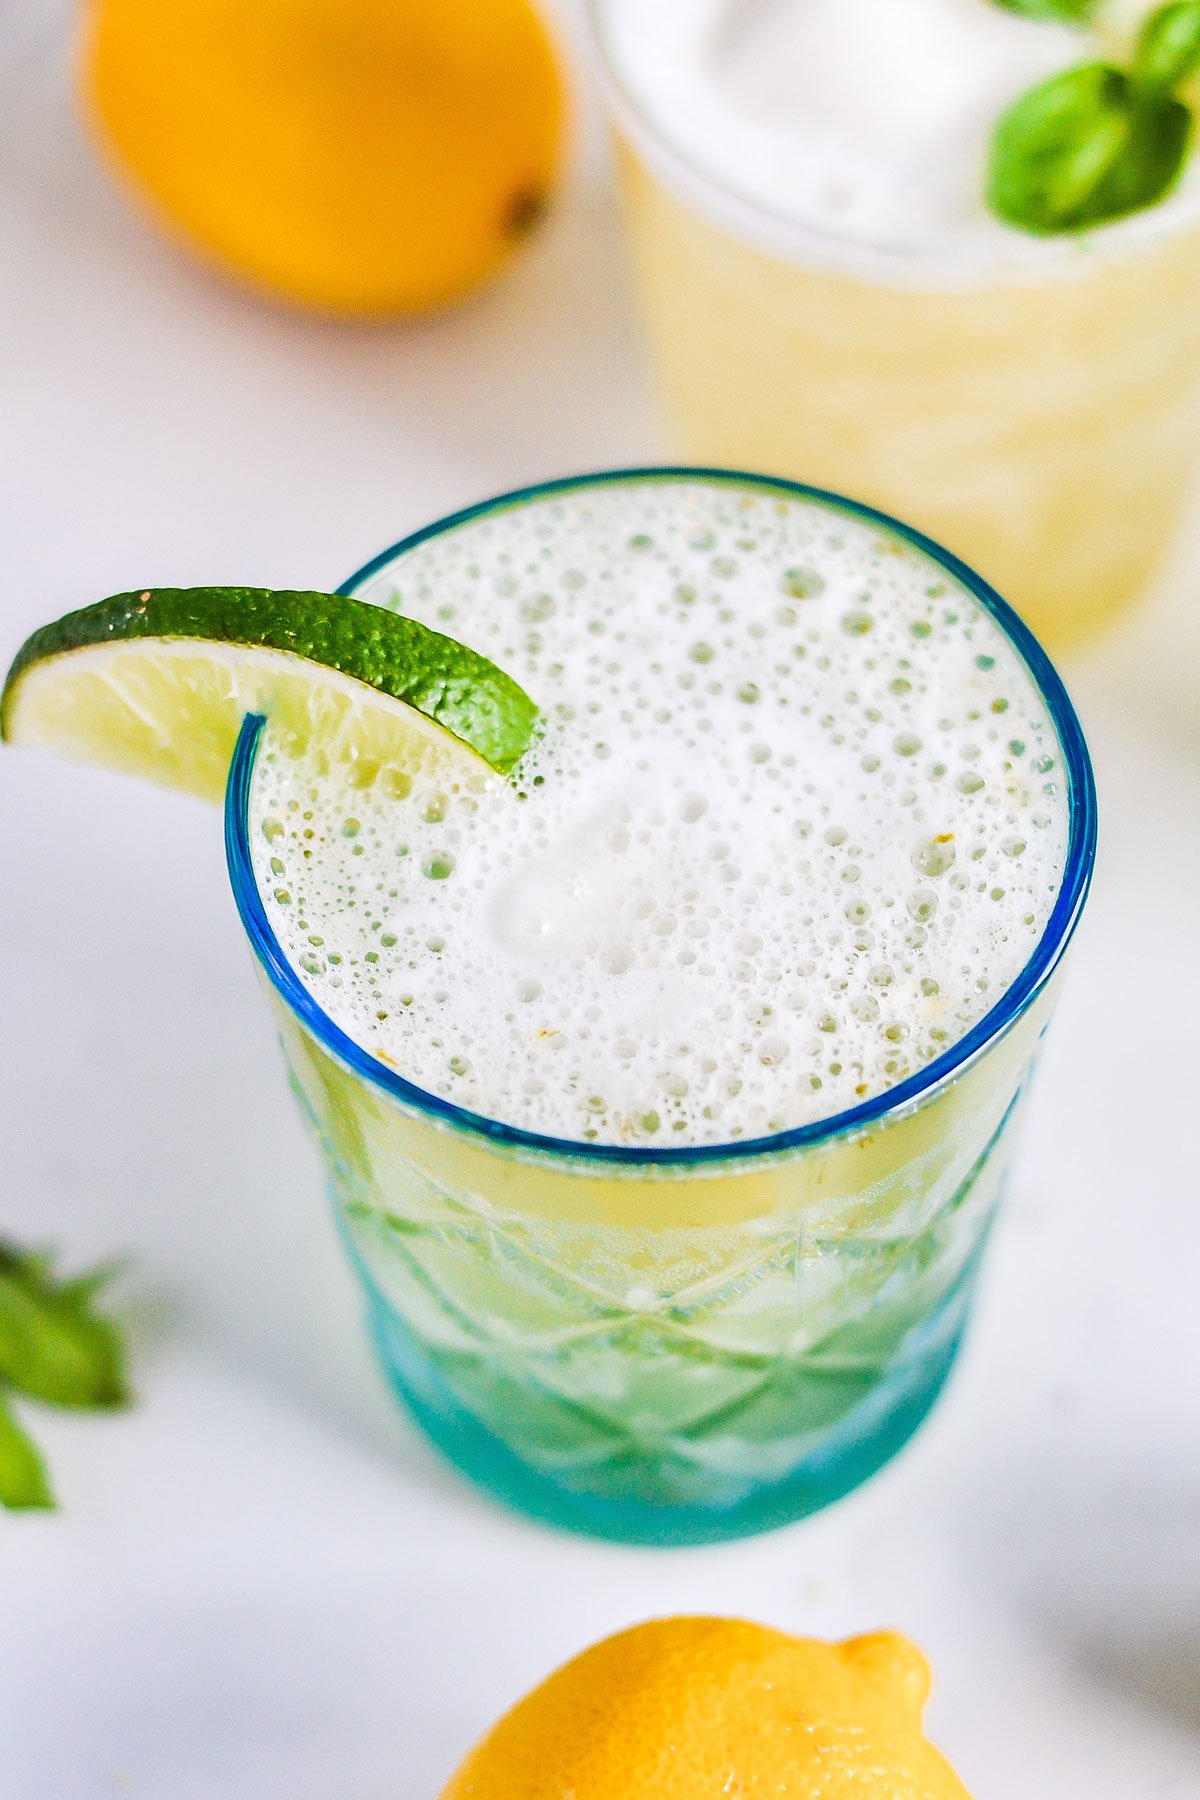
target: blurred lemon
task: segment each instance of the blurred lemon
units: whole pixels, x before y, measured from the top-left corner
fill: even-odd
[[[504,260],[542,210],[558,166],[564,112],[562,83],[547,31],[528,0],[92,0],[85,31],[82,74],[89,111],[116,160],[167,223],[212,260],[292,303],[349,314],[391,314],[430,308],[475,286]]]
[[[788,1796],[790,1800],[970,1800],[952,1769],[924,1737],[920,1721],[931,1679],[923,1655],[903,1636],[885,1631],[835,1644],[793,1637],[752,1623],[717,1618],[673,1618],[642,1625],[598,1644],[560,1669],[505,1716],[467,1759],[442,1794],[442,1800],[672,1800],[697,1800],[701,1796]]]

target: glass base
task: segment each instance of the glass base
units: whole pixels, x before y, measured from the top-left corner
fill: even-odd
[[[428,1437],[462,1473],[493,1496],[524,1513],[559,1528],[618,1542],[665,1547],[729,1541],[775,1529],[823,1508],[865,1482],[904,1446],[931,1409],[951,1371],[964,1332],[969,1294],[965,1283],[919,1329],[920,1345],[911,1345],[896,1375],[883,1377],[820,1443],[781,1476],[755,1479],[749,1471],[730,1497],[728,1480],[715,1482],[712,1502],[655,1501],[638,1494],[597,1493],[555,1478],[525,1463],[464,1406],[426,1351],[391,1308],[374,1299],[367,1310],[368,1329],[389,1382]],[[653,1468],[631,1471],[630,1487],[653,1485]]]

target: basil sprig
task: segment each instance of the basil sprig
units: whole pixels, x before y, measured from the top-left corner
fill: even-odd
[[[1178,183],[1194,138],[1194,111],[1175,91],[1200,70],[1200,0],[1175,0],[1149,14],[1138,33],[1128,69],[1101,61],[1062,71],[1025,93],[1000,118],[993,134],[986,197],[991,210],[1004,221],[1034,235],[1056,235],[1082,231],[1138,212],[1161,201]]]
[[[112,1409],[128,1403],[123,1343],[114,1324],[95,1311],[95,1297],[116,1271],[104,1267],[68,1280],[54,1275],[51,1258],[43,1252],[24,1252],[0,1240],[0,1505],[11,1509],[52,1508],[56,1503],[41,1453],[12,1412],[12,1395],[74,1409]]]

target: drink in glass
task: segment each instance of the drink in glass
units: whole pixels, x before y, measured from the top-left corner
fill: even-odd
[[[974,565],[1052,645],[1080,636],[1145,588],[1162,557],[1193,473],[1200,436],[1200,182],[1193,171],[1166,204],[1083,237],[1035,238],[991,218],[984,205],[988,136],[1004,106],[1047,74],[1095,54],[1075,30],[1011,13],[994,0],[660,0],[592,0],[593,24],[611,102],[633,259],[657,377],[676,447],[690,459],[779,473],[853,494],[915,523]]]
[[[804,1514],[853,1487],[900,1447],[931,1405],[953,1362],[1063,954],[1085,895],[1095,836],[1091,772],[1074,713],[1046,657],[1004,604],[953,557],[867,508],[783,482],[719,472],[651,470],[565,480],[473,508],[411,537],[363,569],[345,589],[457,637],[513,674],[541,706],[542,731],[509,779],[340,772],[248,720],[230,777],[228,834],[234,890],[275,1009],[295,1088],[325,1152],[335,1207],[386,1372],[430,1435],[472,1476],[537,1516],[616,1538],[678,1543],[734,1536]]]

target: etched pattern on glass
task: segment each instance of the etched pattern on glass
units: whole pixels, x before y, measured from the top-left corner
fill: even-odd
[[[414,1116],[350,1075],[287,1014],[279,1014],[297,1094],[326,1151],[338,1213],[377,1314],[377,1332],[402,1332],[406,1356],[428,1366],[405,1385],[431,1377],[474,1421],[541,1476],[576,1493],[656,1504],[722,1507],[880,1429],[893,1411],[936,1386],[952,1358],[963,1326],[973,1276],[999,1194],[1032,1055],[1028,1032],[950,1123],[936,1098],[917,1114],[906,1157],[883,1156],[875,1180],[824,1179],[814,1156],[797,1153],[789,1177],[775,1172],[776,1210],[729,1223],[639,1226],[542,1212],[531,1165],[529,1207],[497,1205],[430,1166],[459,1133]],[[659,1181],[623,1183],[630,1213]]]

